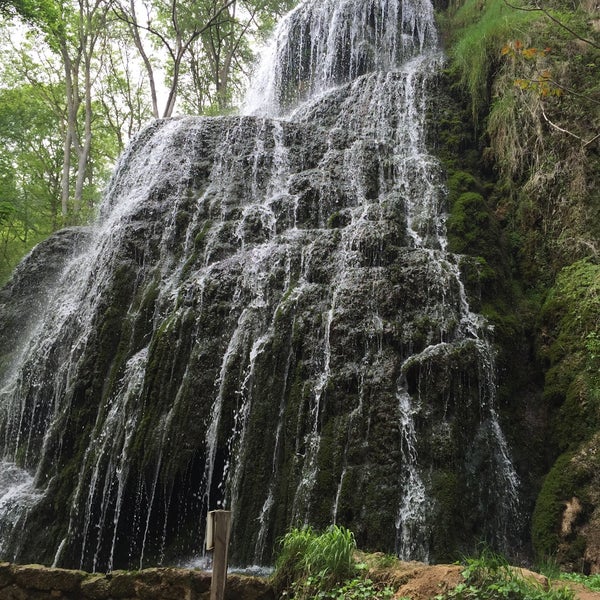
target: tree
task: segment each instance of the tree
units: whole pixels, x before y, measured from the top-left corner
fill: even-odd
[[[123,24],[119,21],[112,20],[109,25],[113,35],[111,40],[107,42],[102,54],[99,77],[96,83],[96,113],[105,137],[112,138],[116,141],[116,154],[121,154],[127,143],[153,116],[152,107],[146,89],[147,79],[138,63],[136,49],[129,44],[128,32],[123,30]],[[114,152],[109,151],[107,158],[116,156]]]
[[[93,211],[112,165],[131,137],[151,118],[172,116],[178,96],[184,96],[184,107],[199,113],[226,110],[241,87],[252,59],[252,40],[261,36],[295,0],[0,0],[0,54],[0,88],[5,131],[0,136],[0,238],[22,253],[31,241],[69,223],[84,222]],[[166,95],[161,97],[162,77],[166,78]],[[20,126],[9,126],[13,118]]]
[[[228,109],[234,95],[234,87],[239,87],[240,81],[236,75],[245,74],[253,56],[249,38],[263,35],[272,28],[275,18],[291,7],[291,0],[239,0],[232,3],[216,22],[201,35],[201,42],[210,72],[209,79],[213,86],[216,104],[220,110]],[[199,54],[190,55],[190,70],[197,71],[200,65]]]
[[[238,84],[240,74],[244,74],[252,58],[250,39],[254,36],[259,36],[272,27],[276,17],[293,4],[293,0],[204,0],[198,3],[187,0],[117,0],[113,9],[118,18],[128,25],[132,39],[141,57],[147,74],[155,118],[172,116],[178,96],[183,91],[186,106],[197,112],[204,112],[216,106],[220,110],[224,110],[231,104],[233,84]],[[157,70],[152,59],[152,50],[163,54],[168,58],[163,64],[167,90],[167,96],[163,110],[159,109]]]
[[[73,200],[73,211],[76,216],[81,210],[85,179],[93,176],[86,171],[90,168],[90,157],[92,142],[93,98],[92,100],[93,61],[101,33],[105,31],[107,14],[110,7],[101,0],[78,0],[75,7],[59,1],[62,17],[60,25],[52,24],[47,29],[49,43],[52,48],[56,49],[61,57],[64,71],[67,108],[67,127],[64,142],[64,159],[62,176],[61,197],[62,214],[66,217],[69,211],[70,188],[71,153],[74,149],[77,163]],[[83,113],[83,122],[79,128],[78,120],[81,108]]]
[[[101,0],[41,0],[23,0],[25,8],[21,12],[32,27],[29,33],[35,38],[36,46],[43,48],[43,56],[29,44],[28,54],[36,54],[51,69],[55,69],[57,64],[52,55],[59,59],[64,102],[63,161],[61,180],[61,210],[63,218],[79,219],[83,201],[85,181],[94,178],[89,170],[93,164],[91,160],[93,108],[93,83],[98,74],[94,71],[99,40],[106,32],[106,17],[110,8]],[[25,68],[25,77],[32,80]],[[51,77],[56,79],[56,72]]]
[[[179,86],[179,81],[183,60],[191,45],[206,31],[218,21],[236,0],[231,0],[196,2],[188,2],[181,0],[144,0],[140,3],[130,0],[128,4],[116,1],[113,9],[118,18],[129,26],[133,39],[145,66],[149,82],[154,116],[159,118],[157,87],[155,69],[146,46],[148,35],[154,43],[168,58],[165,70],[168,93],[162,116],[169,117],[173,115]],[[140,5],[145,13],[145,23],[139,17]]]
[[[0,196],[0,277],[4,278],[22,253],[58,227],[60,222],[60,208],[59,204],[61,149],[60,123],[52,111],[48,110],[47,97],[58,91],[25,84],[14,88],[0,90]]]
[[[55,11],[52,0],[0,0],[0,14],[9,17],[14,17],[18,16],[28,23],[35,26],[49,21],[47,20],[55,20],[59,18]]]

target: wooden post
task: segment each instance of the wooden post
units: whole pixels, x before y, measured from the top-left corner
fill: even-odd
[[[212,540],[214,549],[213,556],[213,566],[211,583],[210,600],[224,600],[227,574],[228,558],[228,549],[231,527],[231,511],[218,510],[209,513],[208,518],[212,520]]]

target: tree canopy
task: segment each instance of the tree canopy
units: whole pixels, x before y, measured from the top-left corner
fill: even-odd
[[[0,279],[5,279],[17,260],[31,245],[61,226],[86,222],[94,213],[112,165],[129,140],[147,121],[180,113],[213,114],[230,110],[244,85],[253,60],[256,41],[267,34],[279,15],[291,7],[295,0],[0,0],[0,27],[3,33],[0,44],[0,195]]]

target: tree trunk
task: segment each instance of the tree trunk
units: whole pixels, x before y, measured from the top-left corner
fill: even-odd
[[[67,106],[67,120],[63,150],[63,165],[61,183],[61,210],[63,217],[67,216],[69,211],[71,155],[73,147],[78,145],[76,126],[78,100],[73,78],[73,62],[69,54],[66,40],[62,39],[60,42],[60,48],[65,75],[65,86]]]

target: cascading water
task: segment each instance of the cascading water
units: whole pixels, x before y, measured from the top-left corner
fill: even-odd
[[[0,388],[0,552],[5,559],[46,561],[97,570],[159,563],[201,551],[205,511],[224,505],[233,511],[232,552],[237,563],[270,563],[274,541],[290,526],[309,523],[319,527],[334,521],[352,528],[361,546],[397,551],[403,558],[436,559],[468,548],[484,537],[505,549],[515,534],[518,482],[496,414],[493,355],[485,321],[471,311],[460,278],[460,258],[446,251],[443,178],[440,166],[425,146],[426,110],[433,77],[441,62],[430,0],[306,0],[283,19],[246,103],[247,116],[210,119],[182,118],[155,122],[140,134],[119,162],[96,226],[80,249],[62,257],[42,311],[32,311],[30,324],[18,336],[19,344],[5,350]],[[25,297],[27,271],[39,252],[21,266],[6,289],[17,299]],[[18,328],[6,305],[0,323],[8,332]]]

